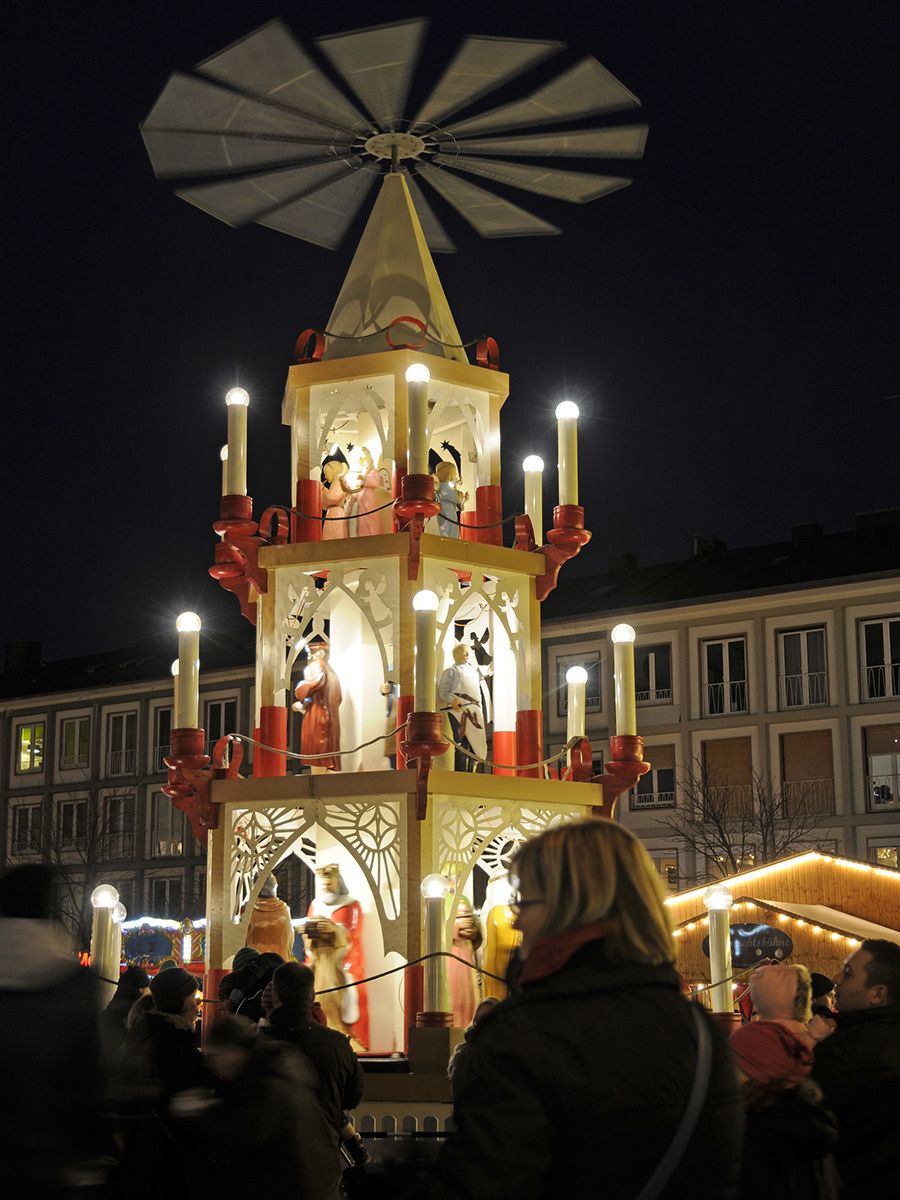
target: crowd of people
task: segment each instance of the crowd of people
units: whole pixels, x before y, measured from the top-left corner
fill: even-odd
[[[896,1195],[900,1166],[900,944],[880,939],[863,940],[832,981],[794,963],[763,965],[749,980],[752,1019],[730,1032],[700,1005],[686,1000],[656,871],[636,837],[611,821],[582,821],[555,827],[519,847],[511,867],[517,890],[511,904],[522,942],[510,972],[510,995],[481,1004],[451,1065],[454,1124],[437,1160],[414,1181],[372,1177],[373,1194],[418,1200],[490,1200],[599,1195],[615,1200],[690,1196],[692,1200],[855,1200]],[[207,1030],[205,1054],[197,1046],[198,978],[176,966],[150,977],[137,966],[122,972],[114,998],[98,1020],[97,980],[56,945],[47,919],[49,872],[32,866],[0,879],[0,1050],[7,1080],[0,1116],[4,1166],[17,1195],[143,1197],[225,1186],[305,1200],[336,1200],[367,1157],[349,1116],[363,1096],[363,1071],[345,1032],[331,1028],[316,1001],[314,973],[306,965],[246,947],[219,989],[224,1015]]]

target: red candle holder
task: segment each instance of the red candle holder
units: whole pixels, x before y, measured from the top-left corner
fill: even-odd
[[[410,713],[407,718],[405,737],[400,742],[400,750],[409,765],[415,765],[416,773],[416,817],[420,820],[424,820],[427,810],[427,781],[432,759],[445,753],[448,747],[442,732],[441,714],[433,712],[422,711]]]
[[[401,480],[401,496],[394,501],[393,508],[398,529],[409,531],[410,544],[408,558],[408,579],[413,582],[418,576],[420,558],[421,538],[426,520],[439,514],[441,506],[435,498],[433,476],[423,474],[405,474]]]

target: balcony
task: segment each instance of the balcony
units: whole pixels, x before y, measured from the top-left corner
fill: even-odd
[[[753,811],[753,788],[751,784],[739,785],[711,786],[706,789],[707,804],[704,820],[719,818],[729,820],[745,819],[751,816]]]
[[[648,690],[636,691],[635,698],[637,703],[662,703],[671,701],[672,695],[671,688],[657,688]]]
[[[136,767],[136,749],[131,749],[109,751],[107,755],[107,776],[117,775],[134,774]]]
[[[134,834],[130,832],[107,833],[104,846],[104,855],[110,859],[133,858],[134,850]]]
[[[900,776],[893,774],[867,776],[868,811],[873,812],[900,811]]]
[[[166,764],[165,759],[170,753],[170,744],[157,746],[155,753],[154,760],[154,769],[156,773],[166,773],[168,769]]]
[[[632,810],[671,807],[675,805],[675,791],[645,792],[634,791],[632,797]]]
[[[874,700],[900,697],[900,662],[887,664],[861,667],[861,677],[862,699],[867,700]]]
[[[824,706],[828,704],[828,697],[826,673],[825,671],[779,676],[780,708],[782,709]]]
[[[782,791],[784,808],[794,814],[825,815],[834,813],[834,787],[832,778],[783,782]]]
[[[174,857],[181,856],[183,847],[183,843],[180,841],[165,839],[158,836],[153,840],[153,857]]]
[[[706,716],[741,714],[747,713],[747,684],[745,680],[716,683],[707,683],[706,688]]]
[[[63,755],[61,758],[61,769],[71,769],[88,766],[89,760],[87,754],[75,754],[71,755]]]

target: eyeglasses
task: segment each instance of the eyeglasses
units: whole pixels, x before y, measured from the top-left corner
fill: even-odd
[[[531,906],[542,904],[545,902],[541,898],[528,900],[523,900],[517,892],[508,902],[508,906],[516,917],[521,910]]]

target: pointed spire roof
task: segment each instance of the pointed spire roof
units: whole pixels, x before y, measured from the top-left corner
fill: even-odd
[[[423,352],[468,362],[403,174],[398,172],[385,175],[381,189],[327,326],[330,335],[323,358],[332,359],[380,352],[387,348],[382,331],[397,317],[412,316],[422,321],[428,330]],[[403,331],[394,341],[414,340],[415,329],[400,326]]]

